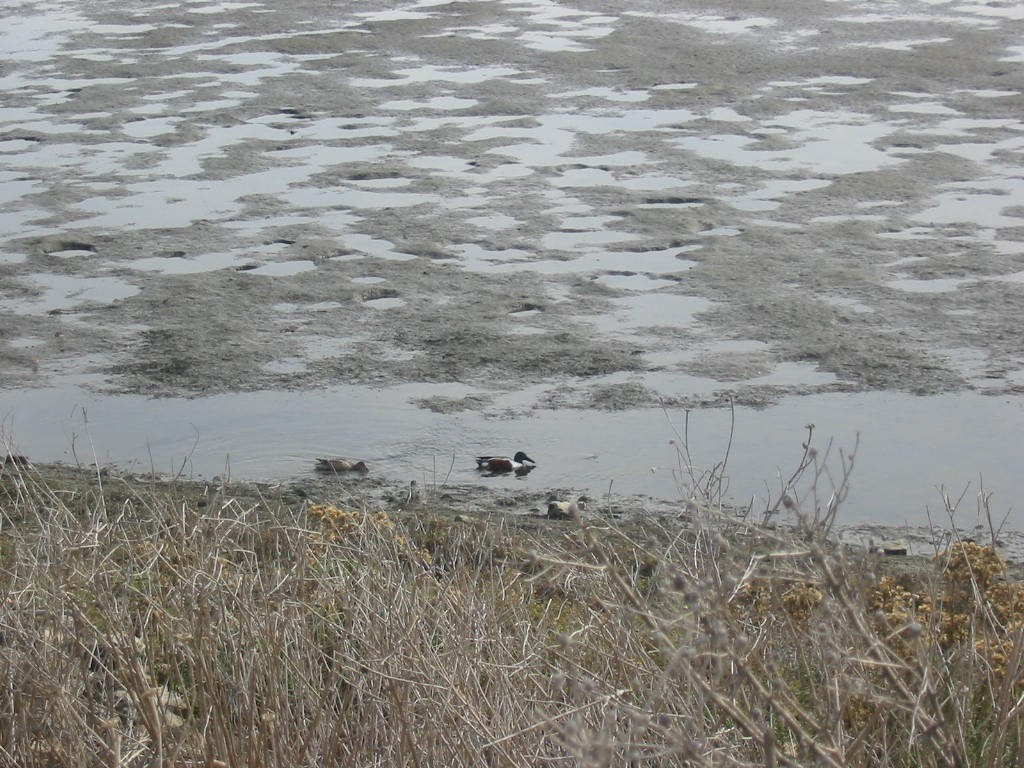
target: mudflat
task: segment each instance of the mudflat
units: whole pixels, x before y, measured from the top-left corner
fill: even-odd
[[[3,323],[1,383],[9,388],[75,371],[93,373],[92,386],[153,396],[350,384],[462,381],[477,390],[473,396],[424,402],[444,409],[485,408],[491,393],[537,385],[537,404],[611,409],[674,400],[766,402],[781,391],[887,388],[923,393],[973,387],[1017,394],[1022,378],[1022,123],[1020,10],[1008,4],[971,5],[763,2],[734,11],[675,4],[428,2],[409,4],[118,3],[16,5],[6,37],[0,143],[6,197],[0,270]],[[707,382],[681,396],[673,378]]]

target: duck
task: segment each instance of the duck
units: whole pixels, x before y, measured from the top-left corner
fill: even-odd
[[[513,472],[519,474],[525,474],[534,468],[536,462],[522,451],[517,451],[513,457],[501,456],[480,456],[476,458],[477,469],[494,474]]]
[[[369,471],[367,466],[363,460],[358,461],[344,458],[316,458],[317,463],[314,470],[325,472],[339,473],[344,472],[354,472],[365,473]]]
[[[575,520],[579,519],[580,515],[586,508],[586,497],[581,497],[575,501],[564,501],[558,500],[557,495],[553,493],[548,496],[547,505],[547,518],[557,520]]]

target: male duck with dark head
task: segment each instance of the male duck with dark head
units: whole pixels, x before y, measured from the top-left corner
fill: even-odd
[[[512,472],[523,475],[533,469],[536,463],[522,451],[518,451],[513,457],[503,456],[481,456],[476,458],[477,469],[493,474],[502,474]]]

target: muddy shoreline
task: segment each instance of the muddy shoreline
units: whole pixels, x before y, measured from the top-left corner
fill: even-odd
[[[784,511],[766,522],[750,512],[727,507],[714,510],[643,496],[607,495],[603,497],[580,495],[578,489],[560,488],[540,494],[534,489],[496,488],[483,485],[441,483],[409,486],[381,476],[353,474],[312,474],[274,482],[232,481],[221,478],[193,480],[173,476],[126,472],[114,467],[97,468],[75,467],[62,464],[28,464],[18,467],[0,465],[0,483],[7,493],[26,483],[68,499],[103,497],[108,507],[132,498],[146,504],[186,505],[201,510],[213,499],[230,500],[231,507],[299,520],[309,504],[326,504],[363,511],[383,511],[399,520],[409,516],[435,518],[457,525],[496,525],[506,531],[530,537],[564,533],[581,525],[600,532],[611,528],[628,537],[678,535],[684,531],[714,531],[749,542],[764,537],[791,536],[797,525]],[[1024,574],[1024,534],[1010,531],[958,530],[938,524],[932,527],[896,527],[877,524],[843,525],[840,521],[827,532],[827,541],[855,558],[871,553],[897,571],[929,569],[932,558],[958,539],[993,545],[1010,566],[1014,579]],[[579,519],[551,519],[546,512],[550,495],[562,500],[586,500]]]

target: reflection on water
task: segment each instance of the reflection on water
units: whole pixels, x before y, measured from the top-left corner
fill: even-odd
[[[430,396],[461,397],[472,391],[460,385],[422,385],[384,389],[356,387],[312,392],[263,392],[190,399],[149,399],[133,396],[100,397],[70,388],[1,392],[0,405],[5,434],[15,449],[35,459],[111,463],[130,470],[176,472],[184,466],[186,475],[210,477],[228,472],[234,478],[279,479],[310,473],[315,456],[337,454],[366,458],[375,473],[401,481],[439,482],[435,468],[452,466],[451,483],[479,483],[472,456],[524,448],[538,461],[538,469],[523,479],[491,478],[489,484],[533,490],[539,495],[557,487],[676,500],[686,490],[673,445],[684,425],[683,413],[647,409],[610,412],[532,410],[523,415],[495,420],[477,412],[436,413],[411,405],[410,398]],[[1024,495],[1020,434],[1024,433],[1024,400],[968,394],[917,397],[889,392],[791,397],[768,409],[737,408],[729,458],[729,496],[738,503],[762,503],[768,493],[775,494],[800,457],[808,423],[815,423],[814,442],[823,453],[832,440],[833,473],[838,471],[838,449],[851,450],[860,436],[850,496],[843,508],[843,523],[927,524],[926,507],[937,524],[945,522],[938,488],[943,485],[955,498],[967,487],[963,510],[970,519],[981,480],[992,494],[992,509],[999,517],[1012,508],[1009,525],[1024,531],[1024,514],[1017,503]],[[722,460],[731,435],[728,409],[704,409],[689,414],[689,447],[698,473]]]

